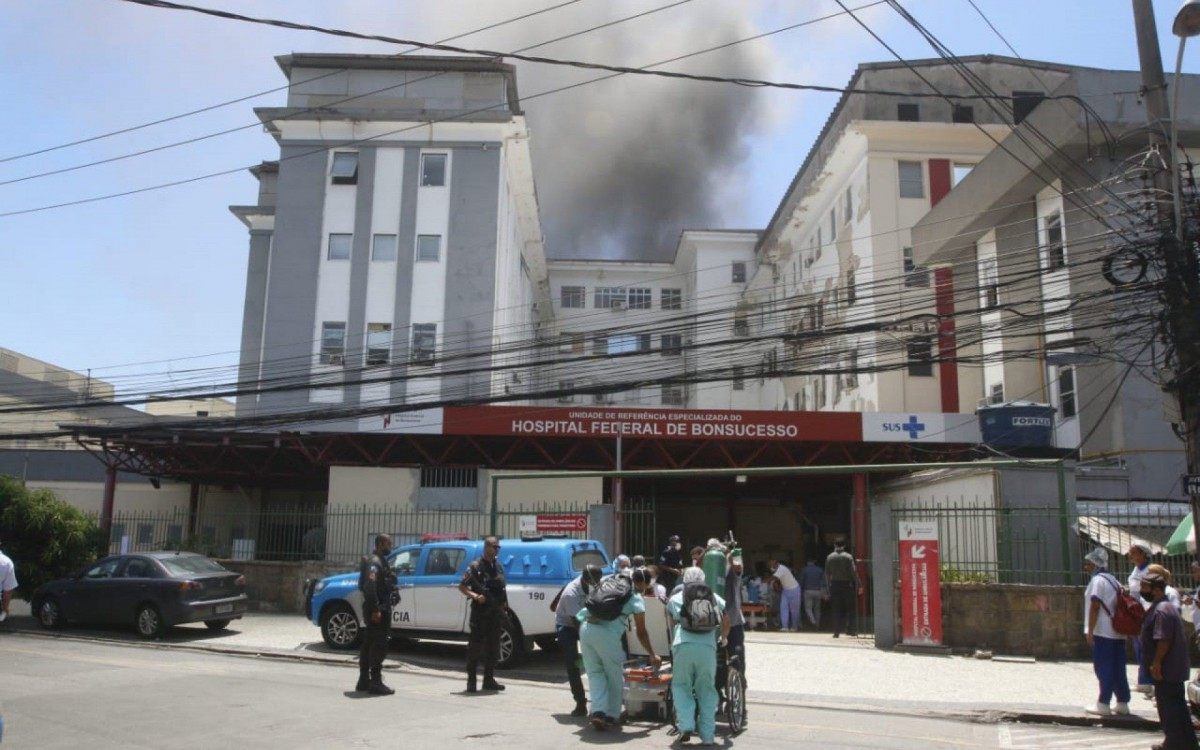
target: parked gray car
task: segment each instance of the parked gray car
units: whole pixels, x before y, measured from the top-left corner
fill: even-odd
[[[199,554],[184,552],[152,552],[106,557],[71,577],[48,582],[34,592],[31,609],[44,628],[57,628],[69,623],[132,625],[144,638],[156,638],[173,625],[202,621],[212,630],[224,629],[232,620],[241,618],[248,608],[244,577]]]

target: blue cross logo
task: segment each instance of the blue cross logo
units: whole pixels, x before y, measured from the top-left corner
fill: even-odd
[[[909,434],[910,439],[917,439],[919,433],[926,429],[926,425],[919,422],[916,415],[910,415],[908,422],[901,425],[904,430]]]

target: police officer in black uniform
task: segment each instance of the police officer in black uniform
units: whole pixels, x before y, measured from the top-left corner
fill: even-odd
[[[375,548],[373,554],[364,557],[360,569],[359,588],[363,595],[362,610],[366,625],[362,640],[359,659],[360,675],[355,689],[377,695],[390,695],[395,692],[381,681],[382,665],[388,648],[392,610],[399,602],[395,573],[387,563],[387,558],[392,550],[392,539],[387,535],[381,534],[375,537]]]
[[[458,589],[471,600],[470,623],[470,633],[467,655],[467,693],[477,693],[477,669],[482,658],[484,669],[483,690],[501,691],[505,688],[494,680],[494,670],[499,654],[499,643],[507,606],[506,584],[503,566],[497,559],[501,544],[497,538],[489,536],[484,541],[483,555],[468,565]]]

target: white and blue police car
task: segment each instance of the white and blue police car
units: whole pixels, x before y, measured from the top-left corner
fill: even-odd
[[[499,559],[506,573],[509,614],[501,636],[499,666],[512,666],[536,644],[548,649],[555,641],[554,613],[548,607],[560,589],[590,563],[611,572],[608,555],[602,543],[591,539],[503,539]],[[468,564],[482,555],[483,540],[453,540],[399,546],[387,559],[397,576],[401,603],[392,612],[392,636],[410,639],[465,640],[469,632],[468,600],[457,589]],[[308,585],[306,616],[321,629],[323,640],[332,648],[351,649],[359,646],[363,624],[362,595],[358,588],[358,571],[324,578]]]

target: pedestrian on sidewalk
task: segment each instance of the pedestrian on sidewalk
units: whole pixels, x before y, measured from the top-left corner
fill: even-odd
[[[833,637],[838,638],[844,627],[849,636],[853,637],[857,636],[857,597],[864,594],[853,557],[845,548],[845,540],[838,540],[832,553],[827,557],[825,567],[825,576],[831,602],[833,625]]]
[[[555,614],[556,639],[559,645],[568,680],[576,705],[570,716],[579,717],[587,716],[586,696],[581,675],[581,659],[579,649],[579,623],[575,618],[582,607],[587,593],[602,577],[602,572],[598,566],[591,564],[585,567],[581,574],[565,586],[550,604],[550,608]]]
[[[725,613],[730,625],[727,640],[727,645],[730,655],[737,657],[740,663],[742,673],[746,674],[745,657],[745,617],[742,611],[743,601],[742,577],[744,569],[742,556],[735,556],[731,554],[729,559],[730,565],[725,579],[726,605]]]
[[[807,617],[813,628],[818,628],[820,623],[822,603],[828,596],[823,568],[817,565],[815,558],[810,557],[801,572],[800,579],[804,610]]]
[[[1084,597],[1084,634],[1091,651],[1094,670],[1099,682],[1099,696],[1095,705],[1086,709],[1089,714],[1105,716],[1114,713],[1121,715],[1129,714],[1130,689],[1126,669],[1126,639],[1113,629],[1112,615],[1118,605],[1119,583],[1107,570],[1108,556],[1106,549],[1095,548],[1085,556],[1084,569],[1090,578]],[[1115,708],[1109,705],[1115,696]]]
[[[681,743],[689,742],[693,733],[698,732],[703,746],[715,745],[715,720],[719,697],[716,686],[718,632],[724,641],[729,635],[730,623],[724,600],[706,585],[704,571],[697,566],[685,570],[683,574],[683,590],[670,597],[668,606],[673,626],[671,691]]]
[[[365,624],[359,655],[359,677],[356,687],[356,692],[368,692],[375,695],[390,695],[395,691],[382,682],[382,666],[388,648],[392,610],[400,601],[396,585],[396,575],[386,560],[393,549],[390,535],[380,534],[375,537],[373,553],[363,558],[360,565],[358,588],[363,596],[362,608]]]
[[[679,535],[671,535],[665,548],[659,557],[656,575],[658,580],[668,591],[672,590],[676,583],[683,567],[681,548],[681,541]]]
[[[1171,572],[1166,568],[1159,564],[1150,564],[1145,571],[1148,573],[1154,573],[1160,576],[1167,582],[1166,591],[1166,598],[1172,604],[1182,613],[1182,598],[1179,591],[1173,585],[1173,580]]]
[[[1128,590],[1135,598],[1140,590],[1140,582],[1150,564],[1151,549],[1145,541],[1138,541],[1133,543],[1127,552],[1127,556],[1133,566],[1128,579]],[[1151,696],[1153,689],[1152,682],[1144,665],[1140,639],[1134,639],[1134,655],[1138,664],[1137,683],[1137,690],[1147,698]]]
[[[18,588],[18,582],[15,573],[15,565],[11,559],[0,550],[0,623],[7,619],[13,592]]]
[[[633,568],[631,560],[627,555],[619,554],[614,559],[614,569],[616,573],[627,576],[631,576]]]
[[[619,575],[612,575],[604,578],[590,590],[576,618],[580,623],[580,642],[589,685],[591,704],[591,725],[599,730],[605,730],[618,725],[622,713],[624,678],[623,670],[625,654],[621,640],[626,631],[629,618],[633,617],[636,635],[649,656],[650,663],[657,668],[661,663],[661,658],[655,652],[645,626],[645,604],[642,596],[635,591],[632,578]]]
[[[769,562],[772,573],[779,583],[779,602],[780,622],[782,630],[800,631],[800,610],[801,588],[799,583],[789,568],[777,560],[772,558]]]
[[[1153,682],[1156,707],[1166,742],[1153,747],[1165,750],[1196,750],[1200,748],[1192,721],[1185,693],[1185,684],[1189,675],[1188,645],[1182,619],[1177,609],[1166,598],[1166,579],[1157,573],[1146,571],[1140,581],[1141,597],[1150,604],[1143,625],[1140,639],[1143,661]]]
[[[477,672],[481,661],[485,673],[481,688],[486,691],[502,691],[506,688],[495,680],[494,672],[499,656],[500,638],[508,606],[504,566],[497,560],[501,545],[498,537],[490,536],[485,539],[482,556],[469,564],[459,585],[459,591],[471,601],[469,620],[470,630],[467,653],[467,693],[477,693]]]

